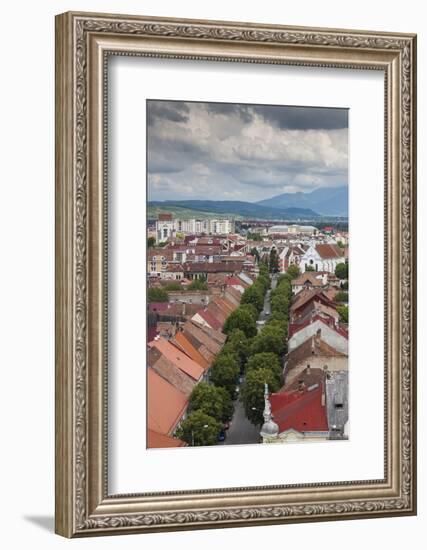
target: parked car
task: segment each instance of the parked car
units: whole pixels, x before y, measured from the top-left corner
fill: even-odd
[[[218,441],[222,442],[225,441],[226,437],[226,433],[224,429],[222,430],[221,430],[218,436]]]

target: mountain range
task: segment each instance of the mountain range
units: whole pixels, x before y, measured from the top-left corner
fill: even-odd
[[[334,187],[320,188],[308,193],[296,192],[298,193],[284,193],[255,203],[261,206],[281,209],[286,208],[294,208],[311,209],[323,216],[337,216],[348,217],[348,186],[343,186],[339,187]]]
[[[201,200],[167,200],[165,201],[149,201],[148,204],[149,211],[167,210],[176,208],[183,209],[190,211],[237,216],[244,218],[252,218],[278,220],[282,218],[286,220],[299,219],[311,219],[319,217],[318,213],[309,208],[292,206],[279,208],[260,204],[241,201],[223,201]]]

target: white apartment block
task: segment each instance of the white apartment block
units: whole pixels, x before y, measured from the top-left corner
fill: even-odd
[[[225,235],[234,232],[234,224],[233,220],[225,219],[193,219],[183,220],[179,219],[165,220],[156,220],[156,241],[161,242],[173,237],[178,233],[182,233],[192,235],[208,234],[215,235]]]

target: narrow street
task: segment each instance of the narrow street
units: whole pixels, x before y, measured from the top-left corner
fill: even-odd
[[[254,425],[246,418],[242,401],[238,400],[235,403],[235,408],[233,417],[230,423],[230,427],[227,431],[227,435],[223,444],[229,445],[260,443],[259,427]],[[268,289],[265,296],[263,310],[260,312],[257,324],[258,333],[260,331],[271,313],[270,296],[271,290],[276,289],[278,275],[274,274],[271,278],[271,289]],[[239,389],[244,381],[243,378],[239,383]]]
[[[246,418],[243,405],[239,399],[235,404],[235,410],[230,427],[227,432],[227,436],[224,442],[225,445],[250,444],[260,442],[260,436],[259,427],[255,426]]]
[[[274,273],[271,277],[271,288],[267,290],[265,297],[264,302],[263,310],[260,312],[259,317],[257,323],[257,329],[259,333],[267,321],[268,317],[271,313],[271,307],[270,300],[271,290],[275,289],[277,285],[277,281],[278,275]]]

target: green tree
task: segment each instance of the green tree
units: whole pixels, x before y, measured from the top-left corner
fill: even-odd
[[[233,403],[228,393],[224,388],[215,386],[206,382],[201,382],[195,386],[191,394],[189,403],[190,411],[198,410],[213,417],[217,420],[223,422],[230,420],[233,412]]]
[[[259,276],[261,276],[265,277],[269,279],[269,275],[268,266],[267,262],[264,260],[263,262],[262,260],[259,266]]]
[[[295,265],[290,265],[287,270],[287,274],[289,275],[291,279],[294,279],[300,276],[301,273],[299,267]]]
[[[270,328],[272,327],[276,328],[281,331],[282,334],[285,335],[287,334],[288,325],[288,321],[287,318],[279,318],[272,316],[270,316],[268,321],[266,325],[266,327]]]
[[[341,289],[345,291],[348,291],[349,287],[349,284],[347,279],[346,281],[342,282],[341,283]]]
[[[270,392],[275,392],[279,390],[280,385],[273,371],[266,368],[260,368],[258,369],[250,369],[246,375],[245,382],[242,389],[241,396],[247,418],[255,425],[261,425],[263,421],[264,399],[264,384],[267,383]]]
[[[148,237],[147,240],[147,248],[150,248],[155,246],[156,241],[155,237]]]
[[[148,291],[148,302],[168,302],[169,299],[168,294],[165,289],[159,288],[149,288]]]
[[[200,278],[201,279],[194,279],[190,284],[188,287],[188,290],[193,291],[197,291],[208,290],[208,286],[204,279]]]
[[[271,370],[274,374],[276,378],[279,383],[281,382],[282,372],[280,360],[278,356],[274,353],[268,352],[253,354],[248,360],[246,364],[246,373],[252,370],[261,369],[267,369]]]
[[[269,262],[269,272],[272,273],[278,273],[279,271],[279,260],[277,252],[275,248],[274,248],[270,251]]]
[[[257,310],[260,311],[262,310],[264,301],[264,294],[261,286],[254,283],[254,284],[246,289],[243,294],[241,300],[241,305],[250,304],[254,305]]]
[[[249,351],[250,344],[250,340],[241,329],[236,329],[229,334],[226,343],[222,349],[222,353],[232,353],[236,354],[239,358],[240,366],[244,365],[247,359]]]
[[[238,309],[239,309],[245,312],[248,312],[253,319],[254,323],[258,319],[259,313],[255,306],[252,304],[241,304]]]
[[[256,258],[257,262],[259,261],[259,254],[258,250],[254,247],[252,248],[251,249],[250,254]]]
[[[262,241],[262,237],[260,233],[258,232],[248,232],[246,238],[247,236],[247,240],[260,241]]]
[[[348,263],[347,262],[343,263],[338,263],[335,269],[335,275],[340,279],[348,279]]]
[[[170,291],[180,291],[181,289],[181,285],[177,282],[173,281],[175,282],[171,282],[164,286],[165,290]]]
[[[340,291],[336,293],[334,299],[337,302],[343,302],[347,303],[348,301],[348,292]]]
[[[242,330],[248,338],[253,337],[257,333],[256,324],[256,319],[254,319],[253,314],[245,307],[240,307],[230,314],[226,320],[223,327],[223,332],[228,335],[235,330],[238,329]]]
[[[225,388],[231,397],[234,393],[240,370],[239,360],[236,354],[224,353],[220,353],[216,358],[214,363],[210,371],[210,381],[217,386]]]
[[[271,308],[273,312],[282,312],[287,314],[289,309],[290,304],[290,300],[288,297],[286,292],[281,292],[275,291],[272,295],[270,299]]]
[[[344,323],[348,323],[349,321],[349,307],[345,305],[341,306],[338,306],[336,309],[340,316],[340,320]]]
[[[254,337],[252,342],[251,349],[252,354],[255,354],[265,352],[271,352],[279,355],[285,352],[285,348],[284,335],[283,331],[275,326],[266,325],[261,332]]]
[[[175,435],[180,439],[186,442],[191,446],[204,446],[215,445],[217,442],[219,433],[221,429],[221,423],[213,417],[200,410],[198,410],[189,414],[187,418],[182,422]]]
[[[288,320],[288,313],[284,311],[282,311],[272,310],[272,312],[266,325],[270,325],[273,321],[277,321],[282,322],[284,327],[286,324],[286,327],[283,332],[286,332]]]
[[[314,267],[310,265],[306,265],[305,270],[305,272],[314,272],[315,270],[315,268]]]

